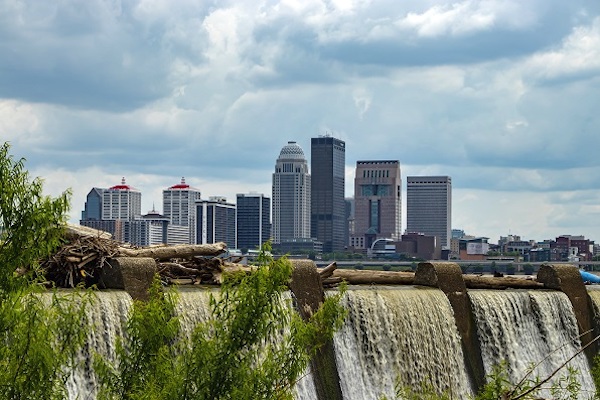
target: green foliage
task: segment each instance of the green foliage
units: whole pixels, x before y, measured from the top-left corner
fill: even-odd
[[[70,371],[75,367],[77,352],[83,342],[85,334],[81,327],[84,326],[86,296],[78,293],[65,294],[49,293],[35,293],[31,290],[27,292],[12,292],[6,295],[4,301],[0,305],[0,332],[2,339],[0,350],[0,399],[59,399],[66,398],[64,383]]]
[[[4,143],[0,148],[0,399],[60,399],[66,397],[64,384],[70,371],[75,365],[76,354],[84,338],[85,307],[86,297],[83,293],[62,294],[54,293],[42,293],[42,289],[37,283],[39,279],[38,260],[49,256],[59,243],[62,236],[62,227],[66,218],[69,194],[65,193],[56,199],[42,195],[42,181],[38,179],[30,181],[23,159],[15,161],[9,153],[9,143]]]
[[[42,188],[42,181],[38,179],[30,180],[28,172],[24,169],[24,159],[15,161],[9,153],[9,143],[4,143],[0,148],[0,300],[19,286],[27,285],[37,277],[37,262],[52,253],[60,243],[64,224],[69,206],[69,192],[64,193],[56,199],[43,195]],[[14,273],[18,269],[23,272],[26,267],[32,272],[24,276]]]
[[[488,377],[488,381],[481,392],[476,396],[475,400],[494,400],[498,399],[515,400],[519,399],[528,400],[539,399],[542,389],[548,389],[552,396],[551,399],[564,399],[575,400],[579,398],[581,386],[578,380],[579,372],[571,367],[567,366],[567,374],[561,377],[548,387],[543,386],[553,375],[562,368],[557,369],[553,374],[543,379],[537,376],[531,375],[536,365],[531,365],[527,372],[519,382],[515,383],[511,383],[508,377],[507,366],[505,361],[494,367],[493,371]]]
[[[547,389],[550,393],[552,399],[575,400],[581,396],[581,385],[578,380],[579,372],[573,368],[567,366],[567,374],[561,377],[550,386],[544,386],[553,375],[561,369],[556,370],[552,375],[543,379],[532,375],[535,365],[531,366],[520,381],[516,383],[510,382],[506,361],[493,367],[492,373],[487,376],[487,382],[479,393],[475,396],[473,400],[533,400],[540,399],[542,389]],[[425,384],[416,390],[398,382],[396,386],[396,399],[409,400],[449,400],[455,398],[451,393],[439,393],[430,385]],[[592,373],[597,386],[600,375],[600,358],[596,357],[594,369]],[[387,400],[383,396],[381,400]]]
[[[211,299],[212,319],[196,326],[190,341],[181,336],[171,297],[163,295],[156,284],[148,304],[135,303],[126,330],[126,338],[118,349],[116,363],[112,365],[106,360],[96,361],[96,369],[103,387],[102,399],[291,399],[293,386],[305,371],[311,356],[330,339],[343,322],[344,311],[340,304],[341,293],[326,300],[320,309],[313,313],[309,320],[305,321],[291,307],[285,296],[292,271],[291,263],[285,258],[274,260],[269,255],[270,246],[266,243],[257,259],[258,265],[256,271],[248,275],[242,274],[228,275],[223,283],[219,297]],[[167,326],[166,332],[159,328]]]
[[[593,364],[591,369],[591,373],[592,377],[596,390],[598,393],[595,398],[596,399],[600,398],[600,354],[598,354],[594,357],[593,362]]]
[[[423,384],[418,390],[414,390],[404,385],[400,381],[396,383],[395,392],[396,399],[409,400],[452,400],[453,396],[447,393],[438,393],[431,385],[427,384]],[[380,400],[387,400],[387,396],[383,396]]]
[[[168,295],[163,293],[159,277],[157,275],[150,289],[150,298],[149,302],[134,301],[131,313],[126,326],[127,338],[117,338],[116,351],[118,364],[114,364],[98,355],[94,355],[94,368],[102,380],[102,385],[98,399],[156,399],[167,398],[172,387],[180,384],[180,373],[177,369],[178,354],[175,344],[180,332],[179,320],[175,316],[175,302],[177,297],[172,293]]]

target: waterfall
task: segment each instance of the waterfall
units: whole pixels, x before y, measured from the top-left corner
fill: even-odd
[[[93,354],[98,353],[110,360],[115,360],[115,351],[116,337],[123,337],[124,327],[132,302],[131,298],[125,291],[102,291],[94,293],[94,301],[89,305],[88,318],[88,335],[78,358],[78,366],[67,381],[67,389],[70,400],[94,400],[97,395],[98,382],[93,369]],[[185,337],[190,338],[194,327],[210,317],[210,295],[219,293],[218,289],[179,288],[175,310],[181,322],[181,334]],[[318,398],[310,370],[305,375],[299,380],[295,388],[295,399],[300,400],[312,400]],[[284,294],[284,300],[290,298],[289,294]]]
[[[469,294],[477,323],[477,329],[481,344],[481,352],[487,374],[491,373],[492,367],[502,361],[506,362],[509,379],[513,383],[520,381],[532,365],[539,363],[532,377],[538,376],[542,379],[546,378],[568,359],[581,349],[581,345],[577,323],[571,304],[566,295],[561,292],[535,291],[516,291],[470,290]],[[580,372],[578,379],[582,386],[581,398],[586,398],[595,392],[586,356],[582,353],[568,364]],[[567,371],[563,368],[546,387],[566,375]],[[550,396],[550,391],[543,391],[543,396]]]
[[[446,391],[459,398],[466,398],[471,392],[458,333],[455,323],[452,309],[446,296],[439,289],[406,287],[387,288],[349,289],[343,301],[349,313],[342,329],[333,337],[341,388],[345,399],[380,399],[382,395],[395,399],[395,384],[397,380],[417,391],[424,383],[439,392]]]
[[[132,303],[131,297],[125,291],[103,291],[96,293],[87,313],[88,325],[88,335],[78,357],[78,366],[67,381],[67,388],[69,399],[87,400],[96,398],[98,383],[93,370],[93,354],[98,353],[110,360],[115,360],[115,348],[116,338],[123,335],[123,328]]]

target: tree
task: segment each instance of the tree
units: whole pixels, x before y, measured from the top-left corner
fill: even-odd
[[[257,271],[249,275],[228,275],[222,287],[220,295],[211,299],[212,318],[196,327],[189,341],[179,334],[179,322],[174,313],[173,296],[165,296],[157,282],[152,288],[149,303],[135,302],[126,330],[126,338],[118,345],[116,364],[97,357],[95,364],[102,386],[101,399],[291,399],[294,384],[305,371],[311,356],[331,338],[335,330],[340,327],[345,313],[339,302],[342,293],[327,298],[322,306],[314,312],[308,321],[304,321],[284,297],[292,271],[291,263],[284,257],[275,260],[268,255],[268,244],[259,254]]]
[[[69,204],[69,191],[54,199],[43,195],[41,179],[30,180],[28,172],[24,169],[24,159],[16,160],[9,154],[10,144],[4,143],[0,148],[0,398],[11,399],[57,399],[66,397],[64,382],[83,338],[84,303],[55,294],[41,294],[39,260],[49,256],[59,244]]]
[[[48,256],[60,243],[69,206],[70,192],[66,192],[55,199],[43,195],[42,188],[42,181],[38,178],[31,181],[28,173],[24,167],[24,159],[15,161],[9,153],[9,144],[5,142],[0,148],[0,297],[29,284],[40,276],[36,265],[40,259]],[[26,267],[30,274],[15,273],[16,269],[24,272]]]

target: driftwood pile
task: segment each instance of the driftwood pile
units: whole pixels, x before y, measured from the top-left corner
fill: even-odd
[[[116,257],[146,257],[155,258],[157,265],[157,271],[165,284],[178,283],[195,283],[218,284],[222,283],[222,274],[226,272],[243,271],[250,272],[252,268],[237,263],[240,259],[226,259],[218,256],[226,251],[226,243],[218,243],[206,245],[177,245],[169,246],[165,245],[140,248],[130,246],[114,240],[106,232],[98,231],[88,228],[69,225],[64,243],[53,256],[41,263],[46,279],[59,287],[71,288],[80,285],[87,287],[100,283],[103,268],[111,268],[109,260]]]

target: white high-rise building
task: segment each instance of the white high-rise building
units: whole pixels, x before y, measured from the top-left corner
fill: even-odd
[[[131,231],[132,223],[141,219],[141,192],[138,190],[126,184],[125,178],[122,178],[121,184],[108,188],[94,188],[88,193],[84,211],[82,213],[81,225],[90,227],[108,232],[112,234],[115,240],[126,242],[136,243]]]
[[[413,176],[407,178],[407,233],[422,233],[426,235],[435,236],[442,247],[450,248],[451,232],[452,188],[451,178],[447,176]]]
[[[139,190],[127,185],[124,177],[123,177],[120,185],[116,185],[108,189],[102,190],[102,220],[124,220],[128,221],[141,218],[141,193]]]
[[[185,183],[185,178],[182,177],[181,182],[168,188],[163,191],[163,215],[170,219],[170,229],[178,231],[177,239],[169,240],[169,243],[196,243],[196,209],[195,202],[201,198],[201,191]],[[186,237],[182,237],[180,233],[187,230]],[[181,228],[176,227],[187,227],[188,230]]]
[[[276,163],[272,184],[272,232],[273,242],[277,244],[283,241],[311,237],[311,177],[309,173],[308,164],[302,149],[296,142],[290,141],[282,149]]]

